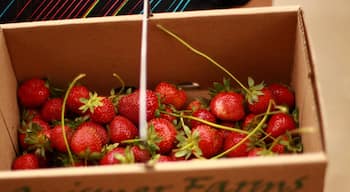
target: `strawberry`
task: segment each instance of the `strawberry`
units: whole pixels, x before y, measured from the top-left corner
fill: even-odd
[[[261,93],[262,94],[258,95],[257,100],[252,102],[253,103],[248,103],[248,107],[250,112],[256,114],[258,114],[266,112],[268,106],[270,101],[271,100],[273,99],[271,91],[267,88],[265,87],[261,89]]]
[[[135,160],[135,162],[146,162],[151,159],[151,155],[149,151],[145,148],[144,148],[141,146],[135,145],[131,147],[131,152],[132,150]]]
[[[76,114],[81,115],[83,114],[81,109],[79,108],[85,104],[81,101],[82,98],[87,99],[89,98],[89,89],[86,87],[81,85],[77,85],[72,88],[67,98],[67,109],[71,111]]]
[[[258,148],[254,148],[250,150],[249,151],[247,156],[250,157],[262,156],[262,152],[264,151],[264,148],[256,147]]]
[[[203,102],[203,101],[199,99],[196,99],[192,101],[187,105],[186,110],[190,110],[190,111],[194,112],[199,109],[205,109],[207,108],[207,104]]]
[[[289,109],[293,109],[295,106],[295,99],[294,92],[288,87],[282,84],[276,83],[269,85],[268,88],[272,93],[273,98],[277,105],[285,105],[289,107]]]
[[[183,127],[184,131],[178,134],[177,138],[179,142],[177,146],[179,148],[174,150],[175,152],[175,157],[178,158],[184,157],[185,159],[189,159],[193,155],[197,157],[202,157],[209,158],[219,153],[221,150],[223,142],[223,134],[219,131],[205,124],[201,124],[191,130],[186,126]]]
[[[205,109],[199,109],[192,113],[192,116],[198,118],[214,123],[216,122],[216,118],[215,117],[209,110]],[[195,120],[191,120],[189,123],[191,128],[193,128],[199,125],[204,124],[200,122]]]
[[[232,92],[221,92],[214,96],[210,102],[210,112],[215,115],[215,117],[221,120],[232,121],[237,121],[243,118],[245,114],[244,105],[243,106],[244,99],[242,95],[238,93]]]
[[[202,154],[203,157],[208,158],[212,157],[220,152],[223,144],[223,138],[219,131],[207,125],[199,125],[193,129],[193,132],[198,132],[199,136],[199,141],[198,145],[201,150]]]
[[[238,143],[247,136],[245,134],[233,132],[229,132],[231,133],[227,134],[224,140],[224,143],[223,148],[225,151],[236,145]],[[248,140],[244,142],[239,146],[237,148],[226,154],[227,157],[240,157],[247,156],[249,151],[249,142]]]
[[[84,98],[81,98],[81,101],[85,104],[79,108],[84,112],[82,113],[84,113],[89,110],[91,120],[97,123],[104,124],[110,123],[116,114],[114,106],[111,100],[106,97],[101,97],[97,95],[97,93],[92,94],[91,92],[88,99]]]
[[[271,135],[271,136],[276,138],[277,137],[284,134],[288,131],[295,129],[296,127],[293,117],[288,114],[284,113],[278,113],[273,115],[272,115],[267,124],[266,132]]]
[[[149,128],[148,134],[150,134],[150,136],[148,136],[149,139],[156,138],[157,141],[149,141],[156,145],[157,151],[161,154],[166,154],[170,152],[175,146],[176,142],[176,138],[177,132],[175,127],[172,123],[165,119],[161,118],[155,118],[150,120],[148,124],[149,124],[148,128]]]
[[[134,124],[131,121],[124,117],[119,115],[118,115],[113,118],[113,120],[109,123],[109,127],[110,139],[112,143],[119,143],[125,140],[133,139],[137,137],[138,135],[138,130]]]
[[[40,113],[42,118],[46,121],[49,122],[57,120],[57,121],[61,119],[61,115],[62,109],[63,99],[61,98],[53,98],[48,100],[44,103],[44,104],[42,108]]]
[[[35,151],[35,153],[40,154],[38,155],[45,156],[46,151],[51,149],[49,141],[50,135],[50,128],[49,124],[40,118],[36,117],[31,120],[32,121],[26,122],[23,121],[18,135],[19,139],[19,143],[20,145],[23,150]]]
[[[119,164],[123,164],[134,163],[135,161],[133,153],[129,147],[124,148],[120,147],[117,147],[113,149],[105,154],[101,159],[99,163],[101,164],[99,165],[106,165]]]
[[[165,162],[169,162],[173,161],[172,157],[165,155],[161,155],[157,158],[157,162],[160,163]]]
[[[85,127],[90,127],[96,130],[96,132],[99,136],[101,139],[103,145],[108,144],[110,139],[106,129],[101,125],[97,123],[90,121],[87,122],[84,122],[80,124],[77,128],[78,129],[76,130],[81,129]]]
[[[241,127],[245,130],[249,130],[250,128],[254,128],[256,126],[257,122],[254,118],[255,118],[256,114],[251,113],[247,115],[246,115],[242,123]]]
[[[101,159],[99,163],[101,165],[106,165],[119,164],[122,162],[116,157],[118,153],[119,155],[124,156],[125,154],[125,148],[117,147],[113,149],[105,154]]]
[[[18,89],[18,97],[21,104],[25,107],[30,108],[34,108],[42,106],[50,96],[50,91],[47,84],[44,80],[37,78],[32,78],[21,83]]]
[[[12,166],[12,170],[21,170],[32,169],[36,169],[40,168],[39,165],[39,160],[37,156],[33,154],[29,153],[16,157],[16,158],[13,162]]]
[[[98,153],[100,152],[102,148],[103,142],[100,135],[96,129],[97,128],[95,128],[91,126],[81,126],[83,127],[77,129],[72,136],[71,141],[71,148],[74,153],[75,154],[79,156],[85,157],[91,155],[93,154],[91,153]]]
[[[173,111],[171,107],[167,106],[166,105],[164,111],[167,112],[168,113],[161,113],[160,112],[160,117],[166,119],[171,122],[176,124],[176,122],[177,118],[173,115],[169,114],[166,114],[169,113],[173,113]]]
[[[65,153],[67,152],[66,144],[65,144],[62,131],[62,125],[57,125],[51,129],[50,132],[50,141],[52,148],[53,148],[60,152]],[[65,132],[68,143],[69,145],[73,134],[73,131],[69,126],[65,126]]]
[[[139,125],[139,91],[136,91],[132,93],[121,97],[118,103],[118,110],[119,114],[127,118],[132,121],[135,125]],[[147,116],[147,122],[155,117],[155,113],[159,106],[158,102],[158,98],[155,92],[147,89],[146,94],[146,102],[147,112],[146,110]]]
[[[173,105],[176,109],[181,109],[184,105],[187,99],[187,96],[184,90],[178,88],[174,85],[167,82],[161,82],[156,86],[154,91],[160,95],[161,103]]]

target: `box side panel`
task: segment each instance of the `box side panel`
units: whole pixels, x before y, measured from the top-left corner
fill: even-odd
[[[16,92],[16,79],[13,72],[10,59],[6,45],[4,34],[2,29],[0,27],[0,133],[0,149],[1,153],[0,158],[0,169],[9,169],[17,147],[17,130],[19,126],[18,112]]]
[[[103,167],[98,170],[93,168],[84,168],[64,170],[46,170],[52,174],[56,172],[65,172],[58,176],[52,176],[48,177],[44,172],[39,173],[33,172],[31,174],[37,177],[22,177],[20,180],[11,178],[0,180],[1,191],[39,191],[43,192],[54,191],[60,192],[75,191],[101,191],[136,192],[140,191],[175,192],[186,191],[190,192],[217,191],[261,192],[265,191],[274,192],[288,192],[292,191],[305,192],[323,192],[324,174],[323,154],[314,154],[307,157],[295,156],[298,162],[288,161],[286,158],[278,163],[275,158],[271,163],[259,163],[263,159],[245,160],[237,160],[238,166],[234,164],[237,161],[225,160],[216,160],[208,162],[178,163],[168,163],[158,164],[154,171],[151,169],[147,171],[143,170],[136,173],[131,172],[134,169],[127,166],[113,166]],[[249,166],[241,164],[244,161],[248,162]],[[270,161],[271,157],[268,157],[262,161]],[[28,176],[29,174],[23,172],[19,174]],[[215,163],[221,164],[215,168]],[[43,186],[50,186],[50,188],[43,188]],[[82,174],[88,172],[91,174]],[[229,166],[221,166],[225,164]],[[66,175],[69,171],[70,175]]]
[[[273,82],[281,82],[290,83],[291,70],[293,63],[293,58],[295,35],[295,30],[297,21],[296,12],[287,12],[285,13],[267,13],[224,15],[210,16],[198,15],[174,19],[154,16],[150,21],[149,48],[149,67],[150,85],[154,85],[161,80],[167,80],[175,83],[188,82],[197,82],[205,89],[211,86],[213,81],[221,81],[224,76],[228,77],[224,72],[203,57],[194,53],[157,27],[158,23],[179,36],[193,47],[198,50],[206,54],[224,67],[244,83],[246,84],[248,75],[252,77],[258,82],[265,81],[266,83]]]
[[[119,81],[112,77],[112,73],[117,73],[123,78],[127,85],[131,85],[138,86],[139,77],[139,62],[141,30],[141,24],[140,20],[132,19],[134,20],[122,20],[99,22],[80,23],[76,22],[68,24],[58,24],[42,25],[40,23],[17,28],[6,28],[5,32],[9,51],[12,57],[12,62],[17,78],[19,82],[26,79],[34,77],[46,77],[56,85],[61,88],[66,88],[71,80],[80,73],[86,73],[87,76],[83,82],[93,90],[99,91],[108,94],[111,88],[120,86]]]
[[[322,132],[319,114],[319,109],[315,90],[314,79],[314,73],[311,68],[311,63],[310,57],[307,46],[308,46],[307,42],[305,38],[304,28],[301,15],[299,15],[299,24],[297,29],[297,33],[295,51],[295,64],[293,70],[293,75],[292,84],[298,92],[296,94],[296,102],[299,107],[300,127],[305,129],[311,128],[311,130],[306,130],[302,135],[303,139],[303,143],[305,152],[313,152],[324,151],[323,144]]]

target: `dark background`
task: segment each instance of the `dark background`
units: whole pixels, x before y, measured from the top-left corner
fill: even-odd
[[[0,0],[0,23],[18,22],[63,19],[73,18],[94,17],[133,14],[140,14],[143,7],[143,0]],[[174,12],[194,10],[216,9],[225,8],[243,5],[250,0],[150,0],[150,6],[153,12]]]

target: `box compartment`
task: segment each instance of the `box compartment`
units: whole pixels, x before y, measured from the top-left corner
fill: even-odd
[[[86,73],[87,77],[81,81],[96,91],[108,94],[110,88],[120,86],[112,76],[113,71],[118,73],[128,85],[138,85],[139,73],[141,30],[141,15],[127,16],[11,24],[1,25],[0,44],[0,129],[2,133],[0,137],[0,148],[3,154],[0,158],[0,191],[167,191],[294,191],[323,191],[325,172],[327,161],[324,147],[321,108],[318,103],[317,81],[306,35],[302,12],[299,6],[269,7],[154,14],[150,21],[148,49],[148,87],[153,88],[158,81],[165,80],[177,83],[186,82],[197,82],[202,88],[193,94],[201,93],[212,85],[212,81],[221,81],[225,74],[201,57],[193,53],[156,27],[158,23],[168,28],[186,40],[193,46],[209,55],[238,77],[242,82],[246,82],[249,75],[257,81],[290,83],[296,90],[296,101],[300,111],[300,127],[312,127],[313,131],[302,135],[305,150],[304,154],[285,155],[274,157],[221,159],[217,160],[161,163],[150,169],[142,164],[79,168],[60,168],[29,171],[10,171],[11,163],[17,151],[17,130],[19,122],[16,94],[17,84],[23,80],[34,76],[47,77],[56,85],[64,88],[78,73]],[[42,186],[50,186],[48,190]]]

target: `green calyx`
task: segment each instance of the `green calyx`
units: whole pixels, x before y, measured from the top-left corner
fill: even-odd
[[[79,109],[84,113],[89,110],[92,114],[93,113],[95,108],[103,105],[102,101],[102,97],[99,97],[97,93],[91,93],[90,91],[89,96],[89,98],[87,99],[85,98],[81,98],[80,101],[85,105],[82,105]]]
[[[259,84],[255,85],[255,84],[254,80],[250,77],[248,77],[248,83],[249,89],[250,91],[246,93],[245,97],[249,104],[253,104],[253,103],[258,101],[258,98],[259,96],[265,94],[262,91],[262,90],[265,86],[264,82],[262,82]]]
[[[118,153],[114,155],[114,158],[120,161],[120,163],[125,164],[130,164],[135,163],[135,160],[134,155],[130,147],[131,146],[127,146],[125,149],[124,154],[122,154]]]
[[[199,146],[199,144],[200,136],[198,131],[194,131],[192,132],[189,127],[185,124],[183,118],[180,118],[181,123],[183,128],[183,131],[179,132],[176,138],[179,142],[177,145],[178,149],[175,150],[175,156],[178,157],[183,157],[186,159],[191,158],[192,154],[196,156],[198,158],[202,158],[202,152]]]

